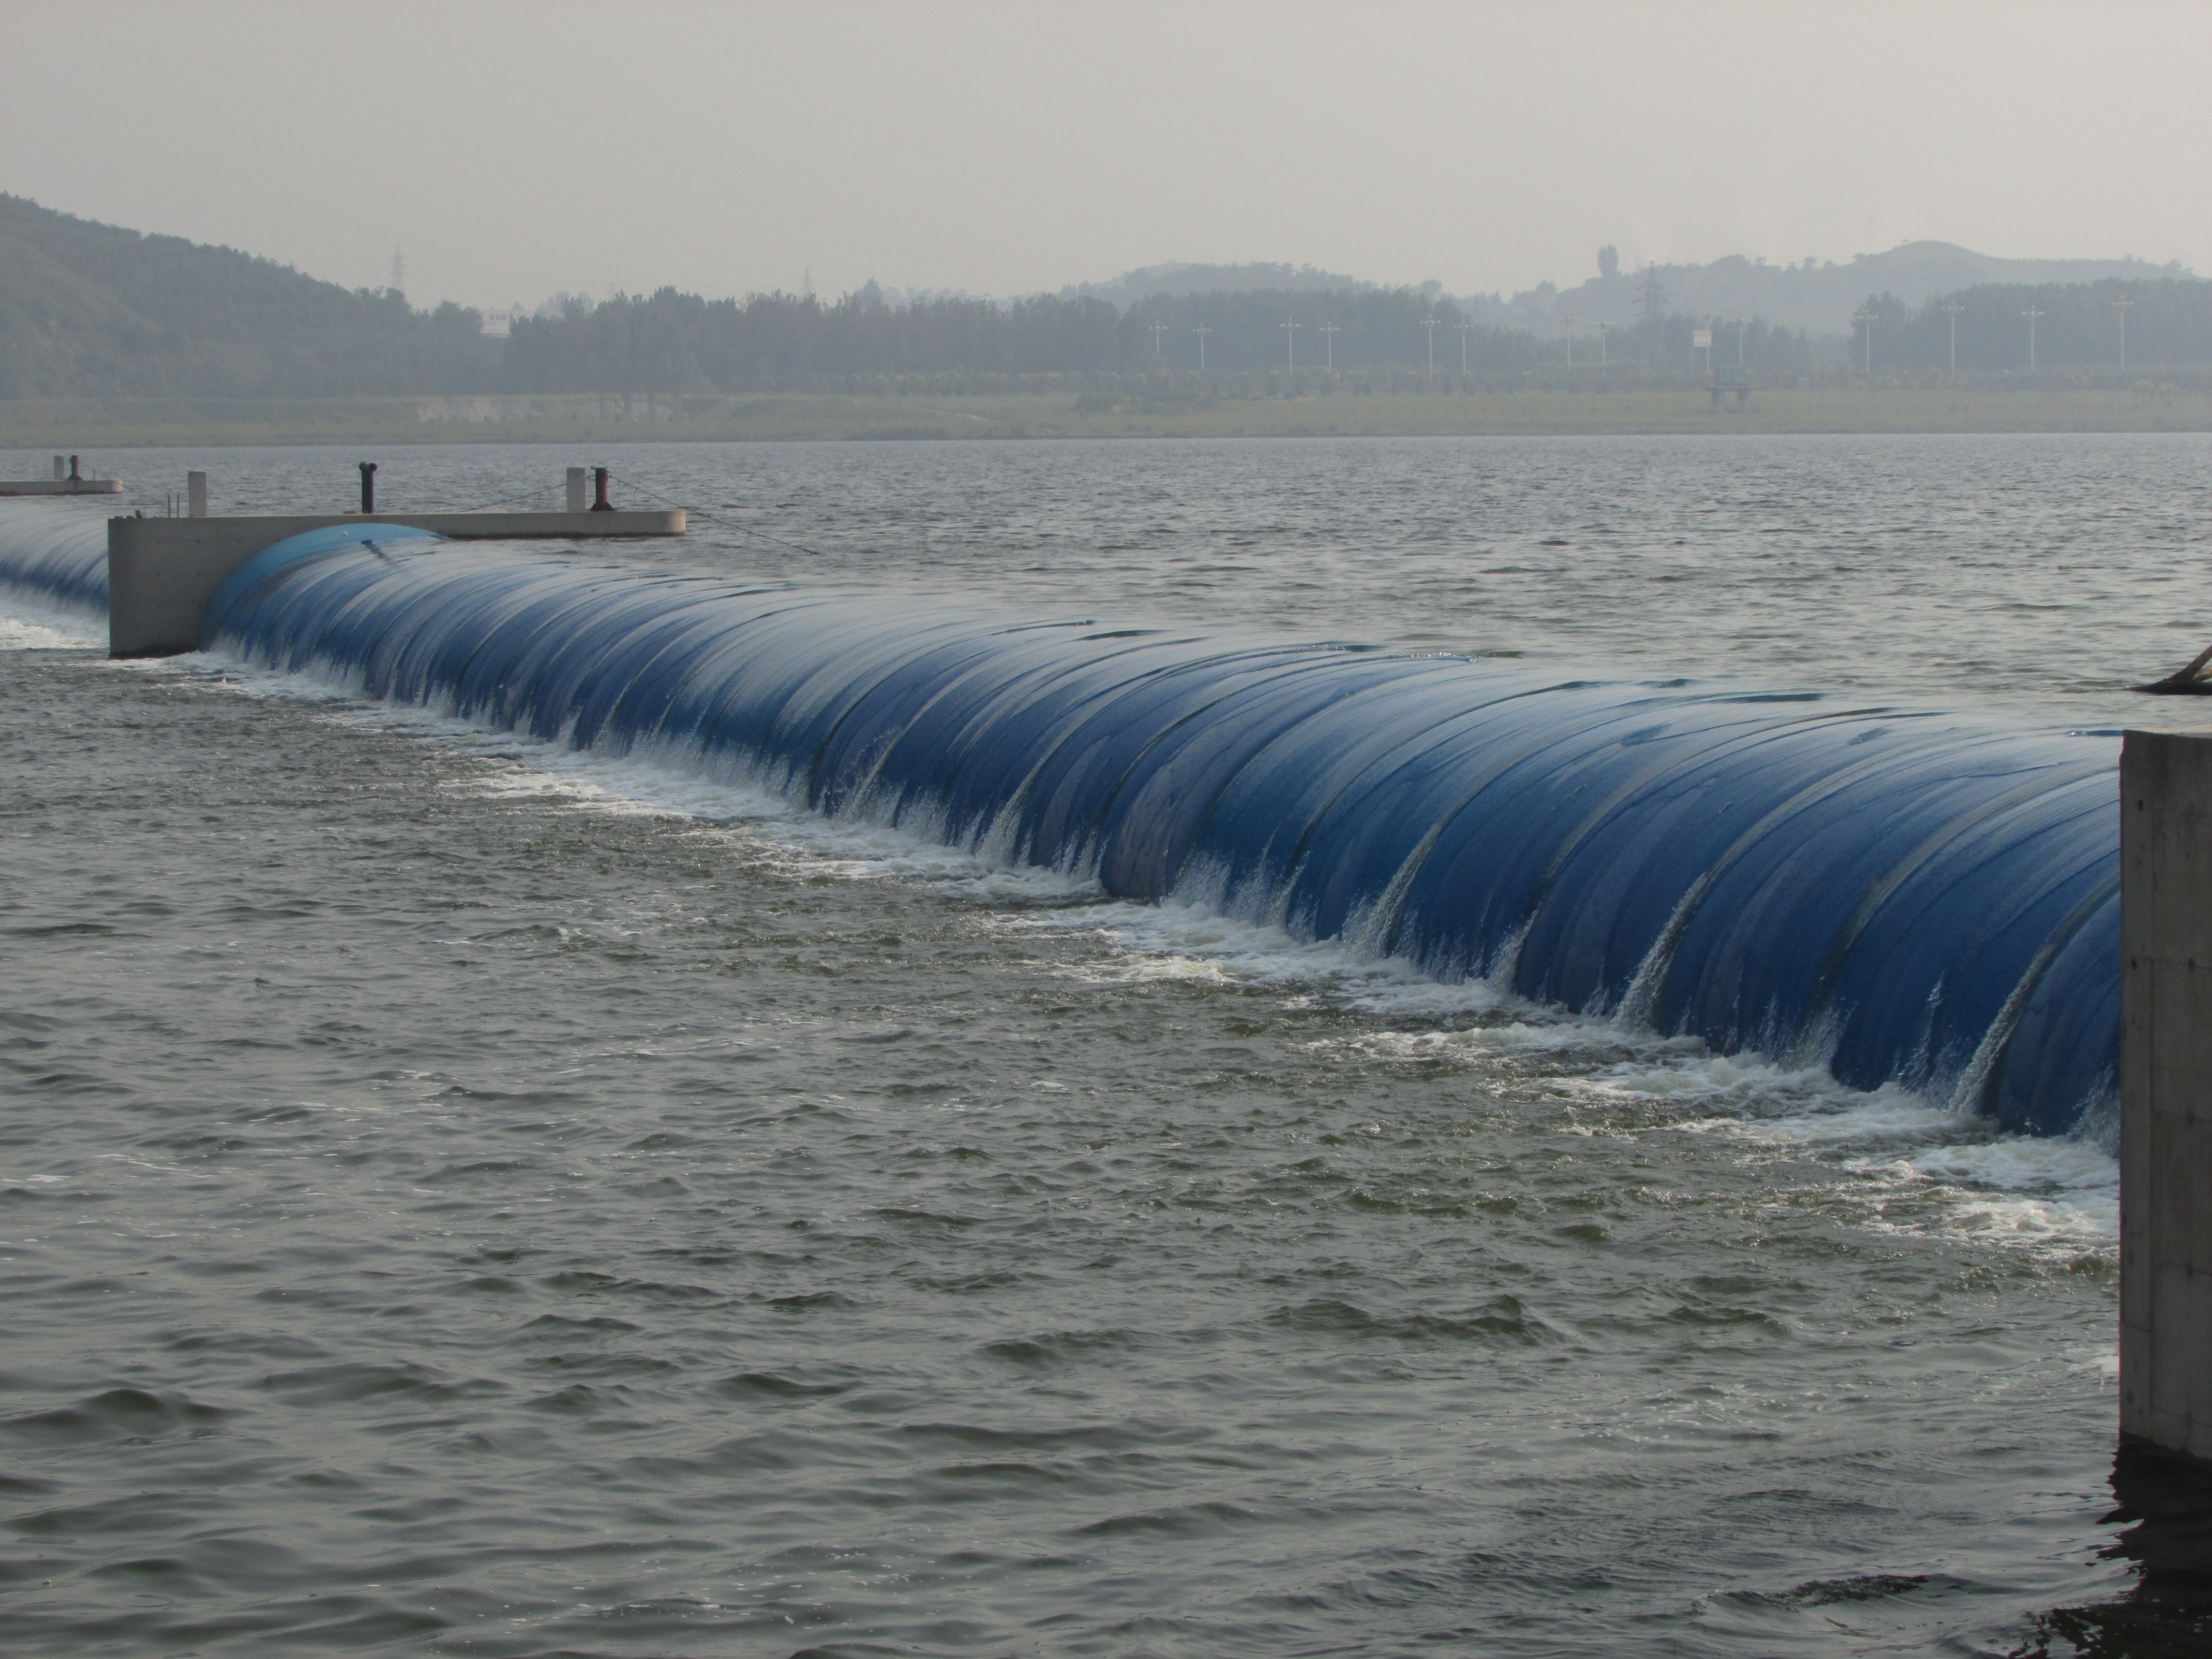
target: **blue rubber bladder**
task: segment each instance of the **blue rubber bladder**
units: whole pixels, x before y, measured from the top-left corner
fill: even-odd
[[[0,583],[25,589],[67,609],[106,614],[109,595],[106,563],[107,515],[77,505],[34,500],[0,500]]]
[[[374,526],[283,542],[240,568],[207,609],[202,644],[535,735],[769,786],[824,811],[904,824],[995,855],[1095,878],[1109,894],[1191,902],[1406,958],[1444,980],[1487,974],[1528,997],[1832,1070],[1854,1087],[1895,1084],[2034,1133],[2067,1133],[2110,1106],[2118,1046],[2116,740],[1943,714],[1692,684],[1595,682],[1513,665],[977,614],[972,608],[636,573]]]

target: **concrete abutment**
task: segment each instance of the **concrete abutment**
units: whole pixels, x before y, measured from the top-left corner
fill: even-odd
[[[175,655],[197,650],[202,614],[224,579],[256,553],[289,537],[330,526],[386,524],[423,529],[451,539],[605,539],[682,536],[686,531],[686,513],[680,509],[649,511],[343,514],[210,517],[114,518],[108,521],[110,655],[117,659]]]
[[[2212,732],[2127,732],[2121,765],[2122,997],[2120,1429],[2124,1441],[2176,1457],[2198,1473],[2212,1473]]]

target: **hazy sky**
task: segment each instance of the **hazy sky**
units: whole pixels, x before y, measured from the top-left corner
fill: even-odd
[[[86,217],[232,245],[350,285],[381,285],[398,243],[416,303],[537,301],[552,291],[678,287],[716,295],[813,282],[831,295],[864,282],[1013,295],[1170,260],[1279,260],[1470,293],[1582,279],[1606,240],[1631,264],[1746,254],[1839,259],[1928,236],[2006,256],[2173,258],[2212,274],[2212,4],[2008,0],[2003,3],[1468,3],[816,0],[811,3],[246,0],[0,0],[0,188]]]

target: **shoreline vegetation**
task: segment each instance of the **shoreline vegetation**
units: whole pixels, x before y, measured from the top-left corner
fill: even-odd
[[[764,393],[760,395],[609,398],[574,395],[208,400],[204,399],[0,399],[0,448],[27,450],[337,444],[811,441],[1376,436],[1499,436],[1768,434],[2131,433],[2212,431],[2212,388],[2148,378],[2130,385],[2039,386],[1876,386],[1753,390],[1747,409],[1713,409],[1705,389],[1395,391],[1376,395],[1306,390],[1301,395],[1164,396],[1066,388],[981,395]]]

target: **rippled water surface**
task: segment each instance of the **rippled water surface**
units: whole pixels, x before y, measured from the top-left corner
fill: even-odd
[[[1925,1103],[1533,1006],[1193,913],[1146,908],[736,791],[486,732],[208,659],[112,665],[71,620],[9,599],[0,652],[0,1651],[29,1654],[1662,1654],[2192,1652],[2198,1605],[2142,1577],[2142,1505],[2113,1489],[2113,1166],[2094,1146],[2000,1138]],[[703,509],[691,539],[594,555],[785,581],[962,594],[992,608],[1189,623],[1818,689],[2071,726],[2196,723],[2193,706],[2124,693],[2199,650],[2211,447],[2198,437],[1038,445],[417,448],[380,454],[386,503],[468,506],[544,489],[565,464],[610,459],[623,502],[666,495]],[[354,455],[311,448],[100,457],[151,502],[205,465],[221,510],[345,506]]]

